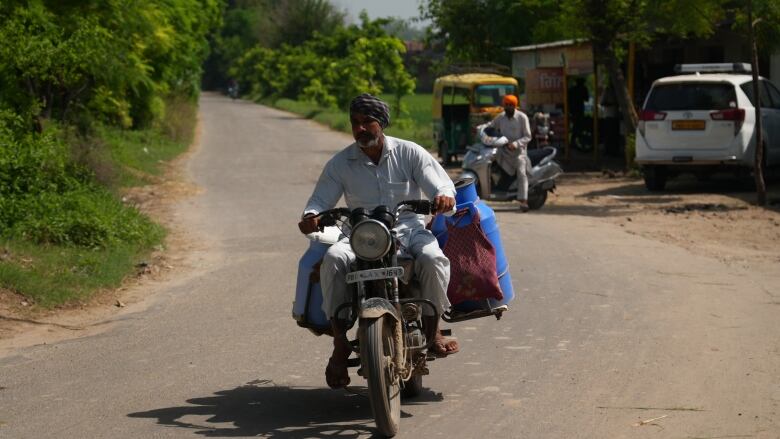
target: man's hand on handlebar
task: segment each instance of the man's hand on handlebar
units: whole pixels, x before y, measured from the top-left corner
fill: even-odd
[[[433,201],[433,214],[442,213],[447,213],[452,211],[455,206],[455,198],[443,195],[435,197]]]
[[[308,235],[308,234],[320,231],[320,218],[315,215],[310,213],[305,215],[298,224],[299,230],[304,234]]]

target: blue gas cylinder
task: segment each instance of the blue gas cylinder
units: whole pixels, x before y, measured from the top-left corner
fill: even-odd
[[[331,245],[315,241],[311,241],[308,249],[300,259],[297,278],[296,293],[292,311],[293,317],[299,325],[304,327],[324,330],[330,327],[329,319],[322,309],[322,304],[323,300],[321,287],[319,282],[311,283],[310,278],[314,265],[321,261],[330,246]]]
[[[493,210],[478,197],[474,180],[469,177],[456,181],[456,210],[468,209],[467,213],[459,218],[440,215],[435,216],[431,228],[439,244],[440,248],[444,248],[447,240],[447,223],[456,227],[463,227],[471,223],[475,215],[479,215],[480,224],[485,234],[496,250],[496,258],[497,274],[504,298],[500,301],[491,298],[490,303],[493,308],[508,304],[514,297],[511,276],[508,269],[508,262],[505,255],[495,214]],[[478,302],[467,301],[456,305],[455,308],[460,311],[469,311],[481,307]]]

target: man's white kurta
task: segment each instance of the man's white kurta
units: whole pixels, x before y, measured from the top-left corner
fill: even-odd
[[[502,113],[490,122],[489,126],[496,128],[501,134],[496,137],[505,136],[510,142],[514,142],[518,146],[514,151],[506,147],[499,148],[497,155],[497,163],[510,175],[514,175],[520,166],[518,158],[522,155],[527,155],[527,144],[531,141],[532,137],[528,118],[522,111],[516,110],[511,118],[507,117],[506,113]]]
[[[328,161],[304,210],[304,214],[321,212],[335,207],[342,195],[349,209],[363,207],[370,210],[379,205],[384,205],[393,209],[400,201],[422,199],[424,194],[429,200],[440,195],[455,197],[454,184],[439,163],[422,147],[412,142],[385,136],[385,143],[380,161],[376,164],[354,143],[338,153]],[[406,212],[400,217],[396,227],[397,235],[403,248],[415,258],[415,270],[424,297],[437,304],[439,314],[449,306],[446,293],[449,277],[449,261],[443,254],[432,234],[424,228],[424,216]],[[323,260],[320,277],[323,293],[323,310],[333,318],[336,309],[340,304],[351,299],[345,277],[355,257],[346,239],[330,247]]]

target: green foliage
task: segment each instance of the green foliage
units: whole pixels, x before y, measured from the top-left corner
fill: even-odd
[[[172,141],[169,137],[156,130],[145,130],[139,131],[125,130],[104,126],[95,129],[95,137],[89,140],[84,147],[91,149],[105,152],[105,156],[93,158],[100,163],[90,165],[92,169],[108,166],[112,175],[104,180],[113,186],[124,187],[138,186],[155,182],[165,169],[164,164],[185,151],[190,143]]]
[[[164,114],[163,98],[170,95],[196,96],[199,89],[200,67],[208,51],[206,35],[219,24],[221,0],[101,0],[65,1],[45,0],[13,0],[0,3],[0,87],[0,99],[4,106],[25,117],[65,121],[86,120],[100,120],[125,126],[146,126],[158,122]]]
[[[76,245],[90,248],[129,243],[136,245],[143,245],[159,240],[161,230],[135,210],[122,205],[111,193],[93,184],[89,171],[72,164],[69,147],[50,131],[43,134],[28,134],[15,137],[7,124],[0,124],[0,144],[4,145],[0,153],[0,237],[15,237],[42,244]]]
[[[143,216],[136,210],[122,205],[111,193],[91,187],[86,187],[62,193],[45,192],[37,196],[26,196],[10,200],[10,212],[19,214],[10,219],[8,226],[10,236],[41,244],[69,245],[90,248],[103,248],[130,243],[135,245],[144,246],[160,240],[163,234],[162,229]]]
[[[234,2],[224,13],[224,25],[212,41],[212,53],[206,62],[204,78],[204,88],[209,89],[226,88],[229,76],[229,71],[244,54],[255,46],[277,49],[283,45],[297,46],[309,40],[316,34],[327,35],[344,25],[345,14],[337,9],[327,0],[246,0]]]
[[[559,39],[566,30],[554,24],[554,19],[560,12],[560,2],[556,0],[426,0],[421,6],[420,11],[422,16],[432,22],[429,38],[432,42],[442,42],[446,49],[447,62],[454,63],[494,62],[509,65],[511,60],[507,47],[529,44],[535,42]],[[548,21],[544,26],[539,26],[540,21]]]
[[[135,259],[162,241],[165,231],[134,208],[123,204],[112,191],[117,183],[126,185],[147,182],[147,176],[159,173],[161,160],[167,160],[184,150],[192,136],[202,63],[208,52],[207,35],[220,24],[222,0],[7,0],[0,2],[0,220],[0,239],[13,257],[0,259],[0,287],[11,289],[45,304],[55,304],[86,295],[100,287],[116,285],[132,268]],[[99,183],[110,183],[110,190]]]
[[[84,183],[83,174],[74,169],[70,163],[67,147],[63,143],[57,141],[51,133],[43,135],[26,134],[22,136],[16,136],[9,125],[0,120],[0,151],[0,200],[12,197],[19,197],[47,192],[61,193],[77,188]],[[8,212],[4,209],[0,209],[0,215],[6,216]]]
[[[432,131],[432,94],[416,94],[403,97],[401,102],[407,111],[399,118],[393,117],[390,126],[384,131],[388,135],[413,141],[430,150],[433,146]],[[276,100],[264,100],[263,103],[312,119],[335,130],[351,134],[351,130],[348,113],[344,110],[328,107],[320,107],[309,102],[296,101],[288,99],[280,99]],[[384,94],[379,97],[387,101],[394,99],[394,95]]]
[[[560,3],[560,14],[552,19],[563,29],[567,29],[567,36],[589,38],[596,48],[611,46],[618,47],[620,43],[633,42],[641,46],[647,46],[660,35],[682,37],[710,35],[714,30],[715,24],[725,16],[721,0],[565,0]],[[548,20],[541,25],[555,25]]]
[[[780,47],[780,3],[776,0],[752,0],[755,35],[757,45],[759,52],[770,53]],[[747,21],[747,8],[742,1],[737,3],[731,4],[731,8],[727,9],[735,18],[733,29],[747,34],[748,25]]]
[[[77,300],[87,299],[96,289],[117,287],[128,274],[128,267],[132,267],[146,257],[147,251],[135,246],[124,245],[101,249],[97,249],[67,246],[40,246],[23,241],[11,240],[3,242],[1,251],[5,256],[0,262],[0,287],[21,293],[31,302],[44,308],[48,308]]]
[[[402,58],[405,48],[401,41],[387,35],[381,27],[383,20],[370,22],[364,14],[362,25],[338,28],[329,35],[315,34],[313,38],[298,46],[284,45],[275,50],[259,46],[248,51],[230,72],[254,98],[285,98],[311,102],[321,106],[345,108],[352,97],[365,92],[376,94],[387,92],[395,97],[396,108],[400,108],[400,98],[414,91],[415,80],[405,71]]]

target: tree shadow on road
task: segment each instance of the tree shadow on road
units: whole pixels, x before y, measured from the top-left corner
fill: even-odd
[[[347,391],[336,391],[324,388],[278,386],[267,380],[260,380],[229,390],[218,391],[212,396],[188,399],[186,405],[156,409],[128,414],[128,417],[157,419],[158,424],[189,429],[200,435],[208,437],[232,437],[259,436],[276,438],[325,437],[339,437],[350,438],[374,436],[374,424],[366,387],[350,386]],[[425,389],[419,397],[409,401],[404,401],[404,405],[443,400],[441,395]],[[402,418],[413,416],[402,410]]]

